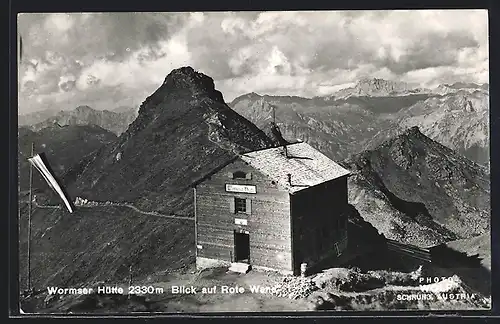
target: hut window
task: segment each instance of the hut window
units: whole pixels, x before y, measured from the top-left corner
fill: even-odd
[[[235,198],[235,212],[238,213],[245,213],[247,210],[246,205],[246,199],[240,198]]]
[[[253,214],[252,213],[252,203],[251,199],[247,199],[234,197],[234,198],[230,199],[230,209],[231,213],[245,213],[249,215]]]
[[[246,179],[246,173],[242,171],[237,171],[233,173],[233,179]]]

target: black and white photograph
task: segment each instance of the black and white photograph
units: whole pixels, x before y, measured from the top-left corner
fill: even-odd
[[[483,9],[423,10],[134,12],[21,13],[17,16],[18,114],[19,304],[20,314],[163,314],[305,312],[452,311],[491,310],[491,235],[488,11]]]

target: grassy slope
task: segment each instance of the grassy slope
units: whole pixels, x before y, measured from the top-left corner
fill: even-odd
[[[126,282],[129,274],[129,265],[133,266],[134,277],[139,278],[148,274],[182,268],[194,262],[194,230],[192,221],[176,220],[145,216],[127,208],[115,207],[99,207],[97,208],[79,208],[72,214],[60,209],[35,209],[32,219],[32,273],[34,286],[38,289],[45,289],[47,285],[60,285],[64,287],[98,281]],[[22,287],[24,287],[27,244],[27,209],[26,204],[21,207],[20,259]]]

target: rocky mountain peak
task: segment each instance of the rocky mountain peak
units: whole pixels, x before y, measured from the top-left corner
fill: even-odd
[[[397,135],[385,141],[379,148],[390,148],[392,157],[398,160],[405,160],[409,163],[402,163],[405,164],[412,164],[412,161],[419,157],[425,156],[430,149],[435,149],[441,152],[449,151],[449,149],[434,141],[421,132],[420,128],[417,125],[403,130]]]
[[[403,135],[408,136],[423,136],[423,134],[421,132],[419,127],[417,126],[413,126],[407,129],[403,132]]]
[[[237,97],[230,103],[230,106],[236,105],[238,103],[242,101],[247,100],[253,101],[258,100],[261,98],[263,98],[264,97],[254,92],[250,92],[252,93],[247,93]]]
[[[86,113],[95,111],[94,109],[86,105],[82,105],[75,108],[75,109],[77,113]]]
[[[204,94],[208,95],[217,101],[223,101],[222,95],[219,91],[215,90],[215,87],[213,79],[202,73],[195,71],[191,66],[186,66],[171,71],[164,80],[162,88],[169,90],[189,90],[193,96]]]

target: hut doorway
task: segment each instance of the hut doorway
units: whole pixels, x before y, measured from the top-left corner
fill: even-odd
[[[247,233],[243,233],[235,231],[234,234],[234,242],[235,258],[235,262],[249,263],[250,259],[250,255],[249,234]]]

